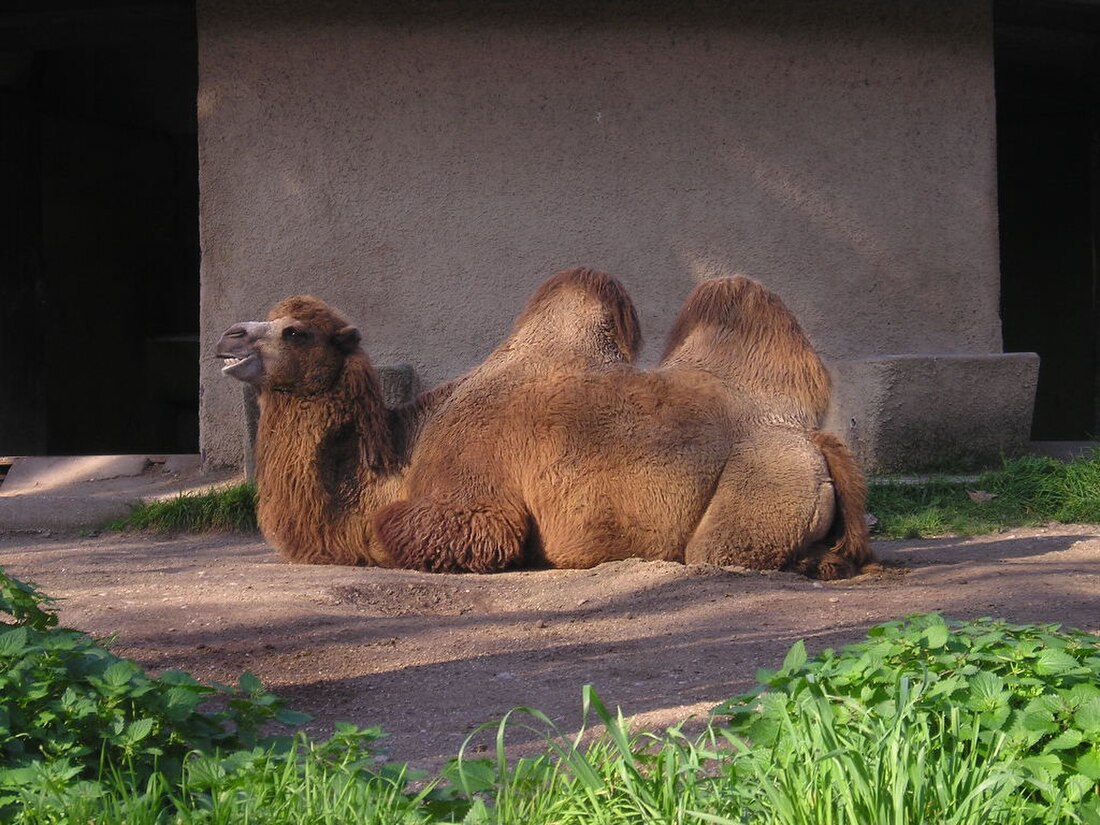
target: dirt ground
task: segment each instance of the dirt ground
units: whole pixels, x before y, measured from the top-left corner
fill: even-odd
[[[285,564],[256,537],[112,535],[89,538],[34,532],[0,534],[0,566],[62,599],[61,622],[99,636],[118,634],[112,649],[155,671],[178,667],[206,680],[228,682],[250,669],[293,707],[315,715],[311,728],[322,734],[338,719],[385,728],[390,757],[430,769],[456,753],[469,731],[521,704],[542,709],[567,732],[579,723],[581,685],[592,682],[606,702],[654,729],[706,712],[729,695],[752,686],[757,668],[777,666],[791,643],[803,637],[811,653],[860,639],[870,625],[916,612],[935,611],[957,618],[996,616],[1019,622],[1056,622],[1100,633],[1100,527],[1060,525],[972,539],[875,542],[879,557],[890,563],[885,572],[837,583],[817,583],[794,575],[639,561],[616,562],[586,571],[542,571],[476,576]]]

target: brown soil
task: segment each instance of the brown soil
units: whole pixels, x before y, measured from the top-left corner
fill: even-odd
[[[177,667],[208,681],[231,682],[248,669],[295,708],[314,714],[313,730],[322,734],[338,719],[385,728],[391,757],[429,768],[454,755],[471,730],[521,704],[540,708],[568,732],[579,723],[581,685],[592,682],[606,702],[654,729],[706,712],[716,703],[753,685],[757,668],[777,666],[790,644],[803,637],[811,653],[857,640],[875,623],[929,610],[960,619],[994,615],[1018,622],[1057,622],[1100,633],[1100,527],[1060,525],[979,538],[875,543],[886,570],[840,583],[817,583],[794,575],[635,561],[606,564],[593,570],[520,572],[488,576],[435,575],[373,569],[286,565],[256,537],[114,535],[90,538],[32,533],[0,535],[0,566],[62,599],[61,621],[99,637],[117,633],[112,649],[155,671]]]

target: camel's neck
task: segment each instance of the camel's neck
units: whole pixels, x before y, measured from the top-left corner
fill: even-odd
[[[371,518],[375,510],[396,498],[401,476],[401,462],[376,378],[365,356],[349,356],[341,377],[330,392],[313,398],[268,391],[260,395],[260,417],[256,448],[256,465],[260,524],[265,534],[291,561],[387,564],[371,535]]]

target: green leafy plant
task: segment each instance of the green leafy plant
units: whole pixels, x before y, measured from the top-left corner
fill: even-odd
[[[1092,823],[1100,821],[1100,640],[1081,632],[1061,630],[1057,625],[1023,626],[988,619],[953,625],[934,614],[876,626],[867,640],[835,653],[829,649],[810,660],[801,641],[790,650],[779,672],[760,674],[762,690],[735,697],[714,711],[727,722],[726,732],[782,765],[793,759],[812,737],[810,730],[869,730],[907,718],[924,731],[915,741],[937,743],[936,752],[959,752],[984,764],[992,762],[1013,773],[1014,798],[1031,806],[1031,812],[1084,810]]]
[[[193,754],[184,762],[180,775],[173,779],[163,772],[154,773],[145,784],[134,783],[128,775],[117,771],[109,772],[102,782],[35,783],[22,794],[23,806],[15,822],[24,825],[43,823],[125,823],[129,825],[156,825],[170,821],[173,825],[252,822],[270,825],[313,823],[416,823],[428,821],[424,801],[433,791],[431,784],[415,795],[406,792],[411,776],[404,765],[375,765],[373,745],[381,734],[376,728],[364,729],[340,724],[332,737],[319,743],[299,732],[283,747],[256,748]]]
[[[76,781],[93,781],[106,765],[127,772],[135,782],[146,782],[156,771],[177,775],[187,753],[246,748],[278,742],[260,735],[267,724],[298,725],[309,718],[286,708],[282,700],[264,691],[258,680],[247,672],[236,687],[203,685],[185,673],[173,671],[151,678],[135,662],[112,655],[82,632],[56,627],[57,620],[40,592],[0,571],[0,591],[5,619],[0,636],[0,811],[16,802],[19,793],[31,787],[55,787]]]
[[[0,568],[0,624],[11,624],[30,627],[35,630],[44,630],[57,624],[57,615],[48,608],[55,600],[39,591],[35,586],[6,575]]]

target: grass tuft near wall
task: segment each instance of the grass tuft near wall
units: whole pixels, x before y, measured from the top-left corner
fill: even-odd
[[[1006,461],[1002,468],[986,473],[974,482],[961,482],[938,478],[918,483],[903,483],[884,480],[870,485],[868,509],[878,521],[877,532],[889,538],[911,538],[944,535],[975,535],[1023,526],[1032,526],[1050,522],[1075,523],[1100,523],[1100,450],[1068,463],[1052,458],[1029,456]]]
[[[254,483],[245,483],[201,493],[183,493],[175,498],[140,504],[127,516],[108,525],[108,530],[142,530],[154,532],[192,532],[217,531],[256,532],[258,528],[256,513],[256,489]]]

